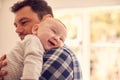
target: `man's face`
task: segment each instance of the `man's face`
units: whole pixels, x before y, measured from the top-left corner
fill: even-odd
[[[36,13],[32,11],[30,7],[28,6],[26,6],[24,7],[15,13],[15,17],[14,24],[16,27],[16,32],[22,41],[27,34],[32,34],[32,28],[34,24],[38,24],[40,21]]]

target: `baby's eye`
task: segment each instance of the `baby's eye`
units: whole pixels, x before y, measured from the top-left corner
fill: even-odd
[[[56,32],[53,28],[52,31],[52,32],[56,34]]]
[[[60,40],[64,42],[63,38],[60,38]]]

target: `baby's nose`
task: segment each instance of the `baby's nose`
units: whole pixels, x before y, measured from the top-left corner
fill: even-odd
[[[54,38],[58,43],[60,39],[60,37],[59,36],[55,36]]]
[[[58,36],[54,37],[55,43],[56,43],[55,46],[60,47],[60,38],[61,37]]]

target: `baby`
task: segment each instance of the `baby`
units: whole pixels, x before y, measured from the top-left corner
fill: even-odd
[[[11,50],[11,52],[7,54],[7,66],[3,68],[4,70],[7,69],[8,73],[4,78],[6,80],[39,80],[39,76],[41,75],[43,60],[43,58],[44,52],[54,48],[59,48],[63,46],[67,35],[67,30],[65,26],[60,20],[53,18],[48,18],[38,23],[40,24],[35,24],[32,29],[32,34],[30,35],[25,36],[25,38],[17,43],[15,47]]]

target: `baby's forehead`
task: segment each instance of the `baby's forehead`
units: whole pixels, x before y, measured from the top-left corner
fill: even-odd
[[[42,27],[43,25],[45,27],[46,24],[46,27],[53,28],[54,28],[61,31],[62,30],[68,32],[65,30],[67,30],[66,26],[58,19],[54,18],[48,18],[46,19],[40,22],[42,23],[40,23]]]
[[[48,22],[48,23],[58,26],[62,26],[66,28],[66,27],[59,19],[51,18],[47,20]]]
[[[51,26],[50,27],[56,30],[58,34],[61,34],[63,36],[61,37],[66,37],[67,35],[67,29],[65,25],[58,19],[52,18],[53,19],[48,19],[46,23],[48,22],[48,26],[50,23]]]
[[[58,24],[59,23],[60,25],[61,22],[57,19],[51,18],[47,18],[49,19],[44,20],[49,23],[54,23]]]

